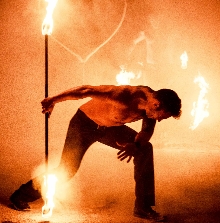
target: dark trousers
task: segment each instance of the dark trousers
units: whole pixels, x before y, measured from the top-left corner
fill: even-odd
[[[118,149],[120,149],[116,142],[120,143],[118,144],[125,143],[134,142],[135,137],[138,133],[136,131],[125,125],[120,126],[106,127],[100,126],[90,119],[80,110],[78,110],[71,120],[69,126],[59,166],[55,169],[55,173],[59,174],[65,172],[65,177],[60,181],[62,182],[70,180],[75,174],[79,168],[83,157],[88,148],[95,142],[99,142],[111,147]],[[138,153],[134,157],[134,177],[136,185],[135,186],[135,193],[136,197],[135,206],[141,208],[148,206],[155,206],[154,172],[153,155],[153,150],[152,146],[149,142],[148,145],[140,148]],[[31,197],[34,199],[28,199],[32,201],[39,198],[40,194],[36,196],[33,195],[30,188],[25,189],[25,185],[29,185],[28,187],[35,185],[35,193],[36,195],[36,191],[40,191],[40,176],[36,178],[21,186],[20,191],[23,186],[23,193],[27,192],[25,197]]]

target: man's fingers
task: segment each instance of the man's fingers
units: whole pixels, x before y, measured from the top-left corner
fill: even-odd
[[[122,161],[128,157],[127,155],[123,156],[117,158],[121,161]],[[128,164],[132,158],[132,156],[129,156],[128,160],[127,161]]]
[[[124,161],[122,160],[126,159],[127,156],[124,156],[118,159],[121,161]]]
[[[118,159],[120,159],[122,157],[127,156],[127,155],[123,153],[123,154],[118,155]]]
[[[123,150],[121,150],[116,154],[119,155],[125,151]]]
[[[117,158],[121,160],[122,159],[123,160],[128,157],[133,157],[131,156],[130,156],[125,153],[124,153],[120,155],[119,154]]]
[[[46,115],[47,113],[48,115],[48,119],[50,117],[51,113],[50,111],[43,110],[42,113]]]
[[[132,156],[129,156],[129,160],[128,158],[127,163],[129,163],[132,158]]]
[[[127,163],[129,163],[132,158],[132,155],[128,153],[128,150],[127,152],[126,147],[127,143],[123,143],[121,144],[117,142],[115,143],[120,147],[118,152],[117,154],[117,158],[121,161],[122,161],[127,158],[128,158]]]
[[[120,158],[125,156],[126,158],[128,156],[125,151],[122,151],[118,152],[117,156],[118,154],[118,159],[120,159]],[[120,153],[120,154],[119,155],[119,153]]]

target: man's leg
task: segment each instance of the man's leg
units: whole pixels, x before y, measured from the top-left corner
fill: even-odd
[[[138,152],[134,157],[134,168],[135,190],[135,194],[136,198],[135,201],[134,216],[150,220],[155,220],[153,221],[161,222],[165,221],[164,217],[152,209],[151,206],[155,206],[155,196],[154,173],[153,150],[153,148],[150,142],[146,146],[139,148]],[[118,146],[117,142],[120,144],[126,143],[130,143],[134,142],[137,132],[125,125],[123,126],[103,128],[102,130],[103,132],[102,137],[99,138],[98,141],[114,148],[120,149],[120,146]]]
[[[77,112],[70,122],[63,150],[60,164],[57,168],[52,171],[48,171],[54,173],[60,178],[59,182],[64,183],[69,180],[74,176],[78,169],[80,165],[82,159],[86,151],[92,143],[96,142],[96,132],[93,130],[97,129],[97,125],[85,115],[82,111],[78,110]],[[10,199],[15,209],[19,210],[23,210],[30,209],[28,202],[32,202],[42,197],[41,192],[41,185],[43,184],[44,178],[43,179],[44,174],[42,174],[24,184],[21,185],[19,189],[14,192],[11,196]]]
[[[155,206],[155,194],[154,173],[153,151],[153,149],[152,145],[149,141],[148,145],[141,148],[137,154],[135,154],[134,159],[134,176],[136,184],[135,189],[136,200],[135,201],[134,216],[145,219],[152,220],[156,222],[165,222],[166,218],[152,209],[152,206]]]
[[[153,149],[151,143],[148,143],[146,147],[141,147],[138,152],[134,157],[134,177],[136,185],[135,186],[135,193],[136,197],[135,206],[141,207],[150,206],[155,206],[155,200],[154,177],[154,172],[153,153]],[[129,127],[124,125],[125,126],[113,127],[109,127],[105,129],[102,137],[98,141],[107,145],[115,148],[120,149],[116,142],[120,144],[134,142],[137,132]]]
[[[148,145],[142,148],[138,152],[134,157],[134,178],[136,183],[135,190],[136,199],[135,202],[135,207],[137,208],[144,209],[151,206],[155,206],[155,192],[154,177],[154,173],[153,152],[153,148],[150,142]]]

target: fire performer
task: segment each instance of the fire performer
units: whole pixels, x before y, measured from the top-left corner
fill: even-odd
[[[134,206],[134,216],[155,221],[164,221],[164,217],[151,208],[155,205],[154,167],[153,160],[153,149],[152,145],[149,141],[153,134],[156,122],[170,117],[179,118],[181,114],[181,101],[176,92],[170,89],[161,89],[156,91],[146,86],[120,86],[106,85],[96,86],[84,85],[67,90],[55,96],[46,98],[41,102],[42,106],[42,113],[46,113],[51,114],[56,103],[62,102],[68,100],[76,100],[88,97],[92,99],[80,106],[80,107],[70,122],[59,166],[54,171],[59,177],[59,172],[65,171],[65,182],[71,179],[76,173],[79,167],[83,157],[88,148],[95,142],[99,142],[119,150],[116,157],[121,161],[126,159],[128,163],[133,158],[134,167],[135,193],[136,198]],[[41,188],[42,176],[38,176],[24,184],[10,196],[10,200],[16,210],[25,210],[30,208],[28,203],[41,198]],[[141,132],[137,132],[124,124],[133,122],[138,120],[142,120]]]

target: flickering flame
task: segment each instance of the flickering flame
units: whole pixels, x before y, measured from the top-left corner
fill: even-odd
[[[193,124],[191,125],[190,129],[194,130],[194,129],[198,127],[198,126],[203,120],[205,118],[209,116],[208,108],[209,104],[207,99],[205,98],[206,94],[208,91],[209,86],[206,82],[204,78],[202,77],[200,73],[199,72],[199,76],[195,78],[194,83],[198,84],[200,88],[200,91],[197,102],[194,102],[193,105],[193,109],[191,112],[191,114],[194,118]]]
[[[133,72],[130,72],[126,71],[126,70],[125,66],[121,65],[123,66],[120,66],[121,70],[120,73],[116,75],[116,80],[119,86],[120,85],[130,85],[131,78],[132,79],[139,79],[141,77],[142,73],[140,70],[136,76]],[[141,65],[143,64],[139,63],[137,63]]]
[[[54,203],[53,199],[55,192],[55,188],[57,180],[56,176],[53,174],[49,174],[46,176],[44,176],[44,186],[46,190],[46,192],[44,200],[45,203],[43,207],[42,208],[42,216],[46,218],[47,218],[52,216],[52,212],[54,207]]]
[[[182,69],[186,69],[187,68],[188,56],[185,50],[184,52],[180,57],[181,63],[181,67]]]
[[[130,84],[130,80],[135,78],[135,74],[132,72],[128,72],[124,70],[122,70],[118,75],[117,73],[116,80],[119,86],[120,85],[128,85]]]
[[[50,35],[52,34],[53,26],[53,17],[52,19],[53,12],[57,3],[58,0],[44,0],[49,3],[48,4],[47,9],[46,7],[47,12],[46,16],[42,24],[42,34],[45,35]]]

